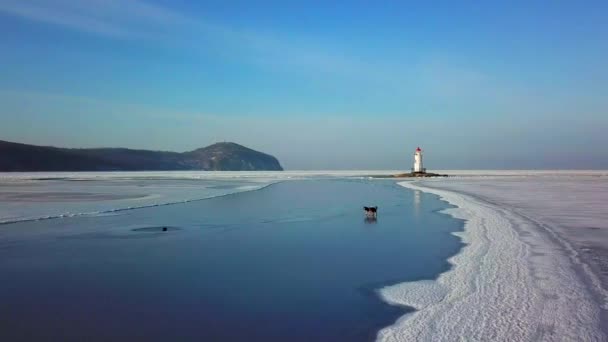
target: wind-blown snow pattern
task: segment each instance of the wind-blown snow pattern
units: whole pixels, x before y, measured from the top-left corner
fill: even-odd
[[[384,288],[379,291],[383,299],[391,304],[413,307],[416,311],[406,315],[390,326],[380,331],[377,337],[379,341],[564,341],[602,341],[606,338],[600,329],[600,309],[588,286],[577,273],[577,265],[573,263],[567,250],[557,243],[534,222],[512,211],[478,199],[474,197],[440,189],[440,182],[434,182],[432,188],[421,185],[426,183],[401,182],[402,186],[435,194],[457,207],[444,211],[454,217],[466,220],[464,232],[458,234],[466,244],[460,253],[451,258],[452,269],[440,275],[436,281],[422,281],[398,284]]]

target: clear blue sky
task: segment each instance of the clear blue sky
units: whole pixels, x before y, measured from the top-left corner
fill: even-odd
[[[183,151],[225,140],[233,141],[276,155],[288,169],[383,169],[410,168],[413,150],[419,145],[425,150],[428,168],[608,168],[608,1],[513,1],[495,2],[319,1],[51,0],[0,0],[0,140],[74,147],[112,146]]]

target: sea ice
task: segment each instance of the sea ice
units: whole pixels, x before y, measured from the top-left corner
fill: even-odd
[[[279,181],[312,178],[351,177],[361,177],[372,174],[394,174],[398,171],[264,171],[238,172],[224,171],[220,172],[208,171],[168,171],[164,172],[29,172],[25,173],[13,172],[0,173],[0,224],[28,220],[107,213],[121,210],[193,201],[245,191],[256,190]]]
[[[602,341],[606,338],[601,329],[601,307],[593,287],[581,277],[581,264],[570,248],[535,220],[543,211],[534,205],[541,193],[550,193],[558,199],[562,188],[548,185],[545,177],[554,178],[546,174],[525,175],[507,179],[504,175],[418,182],[401,182],[402,186],[436,194],[458,208],[445,210],[449,215],[466,220],[464,233],[458,233],[467,245],[460,253],[450,259],[453,269],[438,276],[436,287],[423,282],[398,284],[381,290],[382,297],[389,303],[414,307],[417,311],[404,316],[393,325],[380,331],[377,339],[381,341],[444,341],[463,340],[486,341],[534,341],[538,340],[571,341]],[[504,204],[498,200],[504,198],[508,188],[519,206]],[[434,302],[425,301],[423,306],[415,296],[421,293],[436,293],[430,297]],[[565,218],[573,206],[550,204],[550,208],[559,208]],[[589,181],[586,176],[577,175],[572,179],[576,183]],[[519,210],[529,207],[537,208],[523,216]],[[595,214],[596,223],[602,221],[599,209]],[[497,186],[502,182],[511,182],[503,187]],[[570,205],[586,201],[572,200]],[[472,186],[470,182],[477,182],[478,186]]]

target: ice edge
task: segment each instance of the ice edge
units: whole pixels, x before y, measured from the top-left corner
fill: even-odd
[[[168,206],[186,203],[195,202],[243,193],[261,190],[270,186],[282,182],[280,181],[275,181],[257,186],[252,186],[245,189],[233,189],[234,191],[221,194],[207,196],[203,197],[156,203],[148,204],[137,206],[129,206],[97,211],[73,213],[60,213],[53,215],[39,216],[5,220],[0,219],[0,226],[28,222],[49,220],[56,219],[77,217],[84,216],[94,216],[121,212],[126,211],[158,207]]]

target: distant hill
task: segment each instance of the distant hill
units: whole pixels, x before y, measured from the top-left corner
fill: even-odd
[[[255,171],[260,170],[279,171],[283,170],[278,160],[273,156],[253,150],[238,144],[229,142],[218,143],[192,151],[184,153],[114,148],[73,149],[31,145],[9,142],[0,140],[0,171],[146,171],[179,170],[234,171]]]

